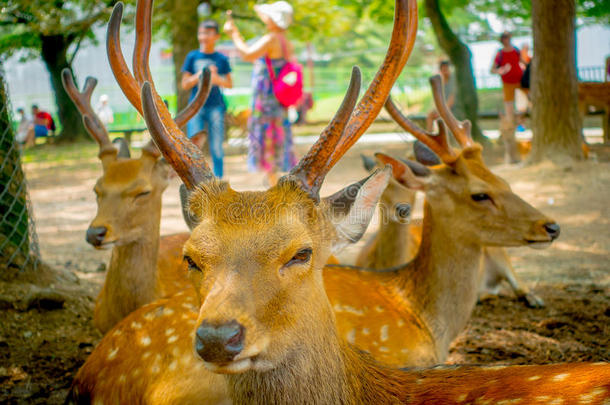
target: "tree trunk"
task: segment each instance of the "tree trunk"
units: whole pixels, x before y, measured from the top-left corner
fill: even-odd
[[[532,113],[533,145],[530,159],[534,162],[547,158],[557,161],[582,158],[580,130],[581,125],[578,110],[578,88],[575,53],[575,0],[537,0],[532,2],[533,39],[535,52],[532,63],[531,97],[533,106]]]
[[[40,37],[42,44],[41,55],[49,73],[51,85],[54,92],[56,104],[62,129],[59,138],[62,141],[74,141],[78,139],[89,139],[78,111],[64,89],[61,78],[61,71],[65,68],[71,68],[67,59],[67,51],[71,41],[67,40],[65,36],[61,35],[48,36],[42,35]]]
[[[13,272],[22,270],[29,263],[30,254],[29,216],[27,202],[27,191],[25,177],[21,165],[19,149],[15,141],[11,119],[10,108],[3,69],[0,61],[0,214],[0,263],[2,267],[2,277],[11,267]]]
[[[197,8],[199,4],[199,0],[183,0],[172,4],[170,11],[171,19],[171,34],[173,53],[173,60],[175,71],[175,78],[178,112],[187,105],[190,92],[191,90],[183,91],[180,85],[182,65],[188,53],[194,49],[198,49],[199,45],[197,38],[198,20]]]
[[[431,23],[438,42],[440,46],[449,57],[455,68],[455,77],[457,88],[455,115],[460,119],[467,118],[472,122],[472,133],[473,139],[484,144],[488,142],[487,138],[483,135],[478,123],[478,100],[474,75],[471,60],[471,53],[469,49],[458,37],[451,29],[447,21],[440,8],[439,0],[425,0],[425,7],[427,16]]]

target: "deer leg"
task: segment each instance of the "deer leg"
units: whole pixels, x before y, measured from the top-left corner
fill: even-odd
[[[497,295],[500,284],[503,280],[507,281],[517,298],[530,308],[539,308],[544,306],[544,301],[534,293],[530,292],[528,288],[519,281],[508,256],[503,248],[493,248],[489,247],[484,250],[483,276],[482,285],[480,288],[480,294],[490,294]]]

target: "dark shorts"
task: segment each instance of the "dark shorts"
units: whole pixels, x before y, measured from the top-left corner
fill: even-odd
[[[35,125],[34,129],[35,135],[35,137],[44,137],[48,136],[48,130],[46,126],[42,125]]]

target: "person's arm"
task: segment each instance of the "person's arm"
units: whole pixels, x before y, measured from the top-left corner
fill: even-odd
[[[230,36],[242,59],[251,62],[264,55],[269,49],[272,42],[273,38],[270,34],[266,34],[251,46],[247,45],[237,27],[230,17],[224,25],[224,31]]]
[[[500,60],[500,52],[498,52],[492,63],[492,65],[490,71],[491,73],[495,74],[499,74],[498,68],[501,66],[499,66]]]
[[[189,90],[196,86],[198,83],[201,72],[196,73],[198,74],[193,74],[189,72],[185,71],[182,72],[181,82],[181,86],[183,90]]]

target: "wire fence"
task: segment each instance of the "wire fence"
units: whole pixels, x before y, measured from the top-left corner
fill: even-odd
[[[12,125],[12,111],[5,82],[5,73],[0,62],[0,265],[5,270],[21,272],[27,269],[37,270],[40,260],[40,256],[32,209],[27,191],[27,182],[21,164],[21,150],[15,139],[14,129]]]

